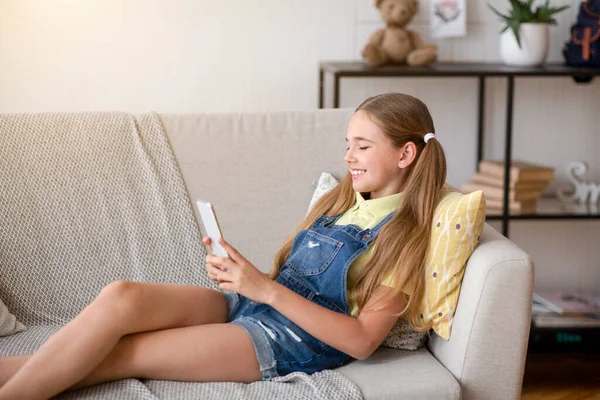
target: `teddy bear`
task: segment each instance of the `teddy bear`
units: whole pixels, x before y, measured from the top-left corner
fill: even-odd
[[[386,28],[380,29],[372,34],[362,52],[363,58],[373,67],[394,63],[418,66],[433,63],[437,57],[437,46],[433,44],[424,44],[417,32],[405,29],[405,27],[411,20],[418,10],[419,4],[418,0],[375,0],[375,5],[378,9],[383,20],[386,24]]]

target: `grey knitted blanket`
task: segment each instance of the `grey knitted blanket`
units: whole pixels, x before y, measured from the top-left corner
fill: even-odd
[[[153,282],[165,282],[215,287],[206,274],[204,266],[205,252],[184,183],[158,114],[147,114],[136,117],[123,113],[57,113],[53,114],[16,114],[0,115],[0,282],[0,297],[17,319],[29,326],[27,331],[0,339],[0,356],[32,353],[53,333],[90,303],[107,283],[120,279]],[[361,399],[361,392],[355,384],[334,370],[310,375],[295,373],[272,382],[240,383],[190,383],[128,379],[58,396],[67,399],[211,399],[331,399]]]

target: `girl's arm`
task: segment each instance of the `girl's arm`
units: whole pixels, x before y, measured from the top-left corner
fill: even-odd
[[[353,357],[361,360],[367,358],[379,347],[397,320],[397,315],[404,307],[406,303],[406,297],[402,294],[396,297],[391,304],[381,310],[361,312],[357,319],[328,309],[312,302],[274,281],[274,286],[268,299],[267,303],[311,335],[332,347]],[[374,294],[363,308],[368,308],[374,298],[386,291],[394,289],[384,285],[378,285]]]

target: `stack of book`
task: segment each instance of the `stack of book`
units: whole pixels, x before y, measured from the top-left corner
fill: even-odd
[[[509,212],[514,213],[535,212],[538,200],[541,196],[543,191],[554,178],[554,168],[534,164],[522,161],[512,161],[509,173]],[[484,160],[479,162],[479,172],[474,174],[471,181],[461,185],[461,192],[468,193],[482,189],[486,202],[486,207],[489,212],[501,211],[503,207],[504,162]]]

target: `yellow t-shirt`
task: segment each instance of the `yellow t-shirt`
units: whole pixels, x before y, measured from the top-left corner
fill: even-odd
[[[381,198],[369,200],[365,200],[360,192],[356,192],[356,203],[348,210],[336,221],[335,225],[345,225],[352,224],[356,225],[362,229],[372,229],[387,215],[397,209],[401,197],[401,193],[395,194]],[[347,282],[348,298],[351,316],[358,316],[358,306],[354,298],[350,297],[350,290],[353,286],[357,275],[361,267],[372,257],[374,244],[371,244],[368,249],[356,258],[354,262],[350,265],[347,276]],[[391,275],[381,283],[387,286],[393,286],[392,281]]]

